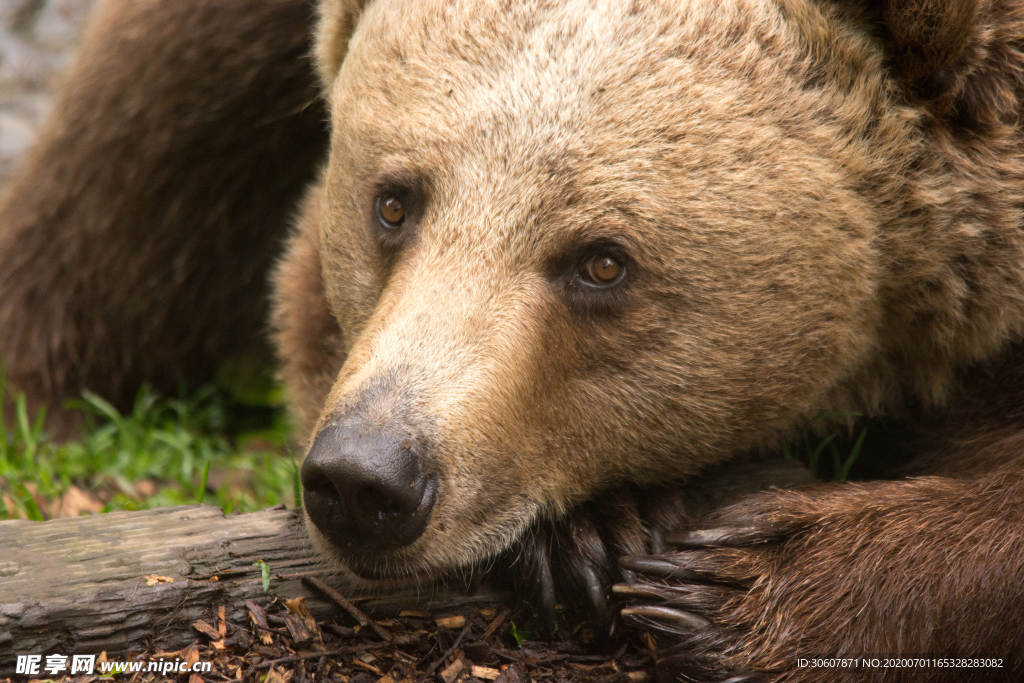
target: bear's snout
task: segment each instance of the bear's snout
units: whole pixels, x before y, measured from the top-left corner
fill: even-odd
[[[436,496],[438,476],[423,473],[415,447],[418,441],[406,435],[388,430],[367,430],[365,425],[334,424],[323,428],[316,437],[301,469],[305,508],[309,519],[321,533],[344,554],[353,558],[407,546],[419,538],[427,526]]]

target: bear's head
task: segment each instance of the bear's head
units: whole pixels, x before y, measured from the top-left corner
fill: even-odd
[[[325,550],[366,578],[425,577],[485,559],[508,547],[528,526],[621,483],[655,484],[686,476],[732,454],[777,443],[817,412],[890,410],[910,399],[940,401],[957,366],[989,356],[1022,328],[1017,209],[996,196],[1017,196],[993,182],[984,149],[1017,141],[1014,125],[977,131],[969,143],[950,139],[949,125],[972,84],[961,68],[975,34],[940,30],[886,4],[805,0],[543,1],[324,0],[318,56],[332,114],[331,157],[279,272],[277,317],[286,372],[313,437],[301,475],[312,536]],[[951,16],[973,27],[978,3],[917,2],[922,17]],[[916,30],[933,50],[915,51]],[[992,114],[978,99],[978,118]]]

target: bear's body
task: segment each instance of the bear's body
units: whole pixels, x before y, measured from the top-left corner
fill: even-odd
[[[322,0],[315,51],[332,123],[329,161],[309,190],[275,278],[275,332],[285,380],[312,446],[302,470],[311,536],[326,552],[368,578],[440,575],[527,546],[541,607],[550,611],[558,578],[589,595],[600,613],[609,584],[633,603],[623,614],[677,635],[661,658],[662,673],[700,680],[819,680],[836,672],[797,668],[797,658],[869,655],[1008,655],[1024,650],[1018,615],[1024,610],[1024,494],[1019,343],[1024,327],[1024,159],[1020,158],[1024,7],[1002,2],[767,0],[488,3],[393,0]],[[168,375],[169,359],[212,359],[237,343],[232,326],[252,325],[259,307],[240,303],[268,248],[245,241],[252,221],[271,232],[313,170],[322,139],[294,105],[309,100],[308,73],[294,66],[308,4],[287,0],[231,26],[228,10],[202,0],[176,22],[207,16],[204,38],[162,29],[184,3],[108,1],[96,18],[58,114],[0,208],[0,351],[10,356],[12,376],[40,402],[54,402],[82,383],[123,394],[139,374]],[[648,557],[649,543],[683,520],[670,483],[738,453],[779,445],[821,411],[907,417],[928,428],[909,467],[941,476],[765,494],[719,512],[713,529],[670,538],[677,550]],[[966,680],[963,670],[899,670],[911,680]],[[134,299],[141,285],[174,301],[148,323],[157,298]],[[180,332],[187,305],[197,307],[196,328]],[[203,74],[193,89],[179,75],[191,67]],[[110,333],[121,309],[129,319],[123,334]],[[75,270],[75,259],[94,252],[104,257]],[[125,59],[136,48],[159,59]],[[278,107],[260,119],[261,101]],[[156,243],[145,229],[157,216]]]

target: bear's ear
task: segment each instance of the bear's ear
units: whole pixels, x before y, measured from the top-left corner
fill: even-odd
[[[315,55],[319,76],[328,96],[330,88],[338,73],[347,51],[349,38],[353,32],[359,15],[368,0],[320,0],[319,5],[319,14],[315,42]]]
[[[927,81],[944,70],[954,67],[967,50],[978,27],[978,16],[979,0],[874,0],[875,10],[887,32],[891,47],[894,66],[908,83],[917,84]]]

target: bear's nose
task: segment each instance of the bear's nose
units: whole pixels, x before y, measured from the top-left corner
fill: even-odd
[[[414,452],[415,439],[387,432],[370,432],[341,425],[324,427],[318,434],[301,468],[305,510],[309,518],[319,531],[344,552],[362,554],[396,549],[410,544],[421,536],[427,524],[434,502],[438,478],[421,472],[418,455]]]

